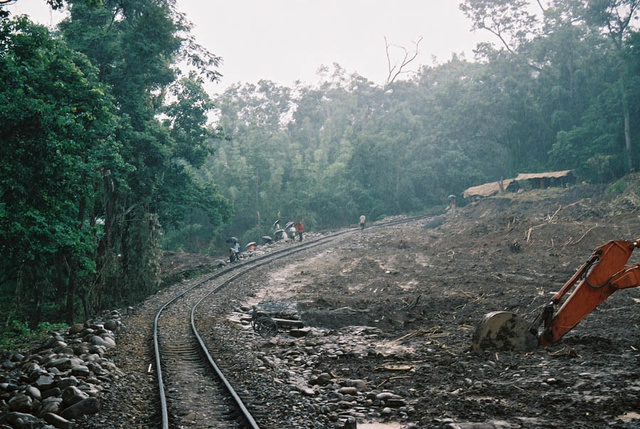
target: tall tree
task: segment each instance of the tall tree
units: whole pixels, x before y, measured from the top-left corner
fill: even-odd
[[[488,31],[498,39],[502,47],[512,54],[521,51],[531,37],[540,31],[538,17],[532,9],[530,0],[467,0],[460,4],[460,8],[467,17],[471,19],[473,29]],[[542,8],[541,4],[538,0],[538,4]]]
[[[29,296],[32,322],[38,322],[46,303],[52,301],[60,306],[59,297],[66,296],[66,321],[72,321],[77,282],[87,280],[95,268],[92,257],[98,232],[92,217],[95,189],[106,174],[122,171],[124,164],[118,153],[119,147],[112,137],[117,124],[114,109],[103,85],[99,84],[96,72],[84,56],[71,50],[61,41],[52,39],[47,30],[22,18],[0,21],[0,141],[0,241],[2,284],[15,287],[18,299],[21,295]],[[56,267],[54,273],[47,267]]]
[[[220,76],[215,69],[221,60],[198,46],[189,35],[190,25],[176,9],[175,0],[104,0],[101,5],[93,6],[79,0],[71,2],[70,17],[59,25],[61,33],[73,48],[86,54],[98,68],[100,79],[111,89],[121,116],[129,122],[118,131],[117,138],[122,144],[122,155],[133,167],[121,183],[106,187],[104,213],[105,233],[102,237],[97,260],[99,277],[90,296],[90,304],[95,308],[133,299],[158,287],[158,268],[160,231],[163,225],[175,229],[177,211],[181,208],[199,205],[210,207],[204,213],[217,228],[228,219],[228,207],[213,185],[198,181],[195,170],[210,151],[205,120],[208,102],[202,95],[201,83],[194,79],[183,82],[179,100],[184,108],[190,101],[197,104],[183,112],[176,106],[163,110],[166,94],[179,75],[176,63],[185,59],[201,74],[215,80]],[[163,123],[157,117],[164,112],[170,119]],[[108,294],[104,293],[107,282],[113,285]],[[180,201],[179,207],[170,207]]]
[[[624,139],[627,157],[627,167],[630,172],[635,172],[634,155],[634,147],[631,132],[631,123],[628,90],[628,65],[625,60],[624,49],[624,43],[630,33],[632,21],[637,17],[637,13],[640,6],[640,0],[588,0],[586,4],[586,9],[585,19],[599,27],[611,41],[618,65],[620,93],[620,98],[624,130]]]
[[[214,155],[214,141],[224,139],[219,130],[208,126],[208,114],[214,107],[213,102],[203,88],[204,80],[193,73],[182,79],[170,87],[173,101],[161,110],[167,117],[165,124],[173,141],[169,166],[163,179],[163,185],[159,191],[159,199],[158,212],[164,228],[165,239],[164,247],[176,246],[180,249],[196,253],[205,253],[210,245],[211,240],[230,220],[233,211],[230,203],[222,197],[217,185],[199,172],[209,156]]]

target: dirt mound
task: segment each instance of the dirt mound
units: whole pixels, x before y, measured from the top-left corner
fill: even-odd
[[[482,424],[476,427],[542,428],[547,427],[633,427],[640,424],[633,413],[640,404],[640,382],[636,376],[640,345],[639,290],[631,289],[615,293],[558,343],[531,353],[475,352],[470,348],[473,331],[485,313],[505,309],[532,320],[596,248],[611,240],[632,240],[640,236],[640,200],[636,194],[640,181],[635,175],[609,193],[606,186],[585,185],[508,194],[474,202],[444,215],[389,228],[363,230],[321,257],[298,263],[292,272],[305,272],[304,279],[288,277],[289,287],[295,292],[300,316],[307,325],[338,330],[356,326],[366,326],[381,330],[381,338],[414,351],[360,359],[341,359],[339,367],[348,367],[352,375],[408,396],[413,406],[411,413],[398,419],[425,427],[463,427],[454,424]],[[407,375],[379,369],[392,366],[413,368]],[[344,334],[337,343],[358,342]],[[324,361],[326,371],[336,366],[336,362]]]

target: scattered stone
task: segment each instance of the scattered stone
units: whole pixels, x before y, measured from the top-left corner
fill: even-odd
[[[80,377],[88,377],[91,373],[87,365],[77,365],[72,368],[71,374],[75,376]]]
[[[303,394],[307,396],[312,396],[316,395],[316,393],[314,389],[310,388],[311,387],[297,385],[296,387],[295,385],[296,390]]]
[[[62,398],[53,396],[43,399],[39,412],[42,413],[53,413],[57,414],[61,411],[62,407]]]
[[[289,330],[289,334],[293,337],[300,338],[307,336],[312,331],[308,328],[303,328],[301,329],[293,329]]]
[[[40,428],[44,426],[42,421],[35,416],[30,414],[13,411],[1,417],[0,418],[0,424],[8,424],[10,428],[17,429],[31,429]]]
[[[34,410],[34,403],[33,399],[29,396],[23,393],[19,393],[14,396],[8,401],[9,409],[13,411],[24,413],[28,413]]]
[[[50,337],[37,346],[28,354],[15,353],[0,362],[0,394],[0,428],[24,429],[67,429],[75,427],[74,419],[96,413],[100,410],[100,401],[104,391],[108,390],[103,385],[116,378],[124,375],[113,362],[103,357],[106,350],[115,347],[115,340],[111,328],[116,329],[120,327],[119,315],[112,313],[111,317],[104,322],[80,323],[72,325],[66,333],[52,332]]]
[[[64,404],[68,406],[75,404],[89,397],[88,395],[76,387],[74,386],[69,386],[63,390],[62,395],[62,399]]]
[[[74,335],[79,333],[83,331],[84,327],[84,325],[80,323],[76,323],[69,328],[69,333],[70,335]]]
[[[56,414],[52,413],[45,413],[42,417],[46,422],[54,426],[58,429],[72,429],[74,426],[74,424],[68,420]]]
[[[310,384],[316,384],[320,386],[324,386],[330,383],[333,377],[330,374],[326,373],[322,373],[317,376],[317,378],[310,380]]]
[[[345,395],[354,395],[356,394],[358,389],[355,387],[343,387],[339,389],[338,392]]]
[[[35,400],[40,400],[42,397],[41,392],[37,387],[31,386],[27,386],[26,390],[25,388],[25,393]]]
[[[100,403],[98,399],[93,397],[89,397],[78,402],[62,411],[61,416],[66,419],[77,419],[85,415],[98,413],[100,410]]]

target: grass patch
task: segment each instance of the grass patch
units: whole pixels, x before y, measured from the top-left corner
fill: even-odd
[[[0,332],[0,353],[7,352],[26,352],[35,344],[44,340],[50,336],[50,332],[54,330],[64,330],[68,329],[68,325],[63,323],[47,323],[49,322],[40,323],[36,329],[30,329],[26,323],[21,322],[14,320]]]
[[[605,190],[605,194],[607,195],[616,194],[622,194],[626,189],[628,185],[628,184],[622,181],[617,181],[612,184]]]

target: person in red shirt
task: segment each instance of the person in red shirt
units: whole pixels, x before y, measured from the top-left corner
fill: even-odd
[[[302,222],[296,222],[294,225],[295,228],[298,234],[299,240],[300,241],[304,240],[303,239],[303,235],[304,227]]]

